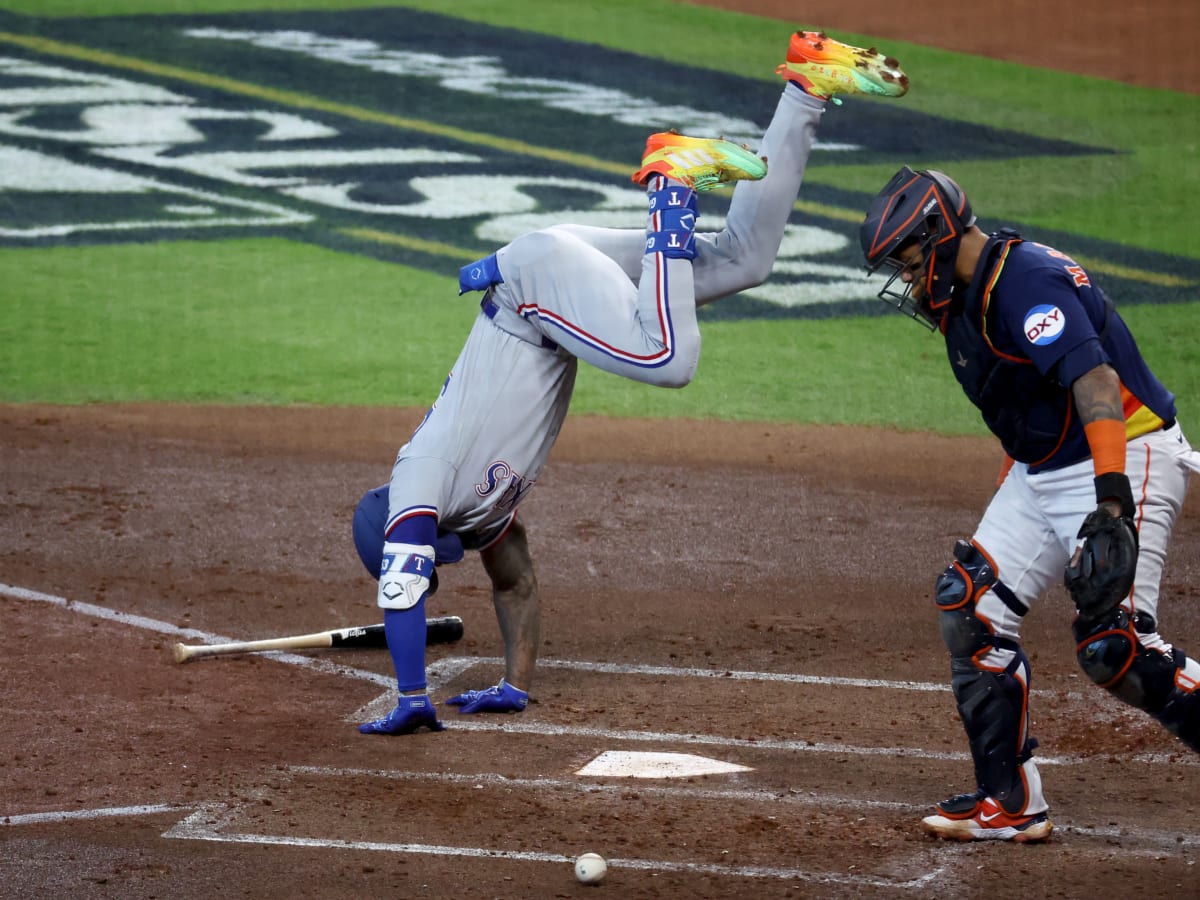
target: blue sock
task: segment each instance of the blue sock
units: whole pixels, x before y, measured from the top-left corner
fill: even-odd
[[[426,631],[425,600],[421,599],[415,606],[405,610],[384,609],[384,626],[386,638],[397,676],[397,687],[400,692],[422,690],[426,688],[425,654]]]
[[[425,599],[424,595],[416,605],[404,610],[384,609],[384,630],[397,677],[397,684],[399,692],[424,690],[427,686],[425,664],[426,632]],[[437,522],[433,516],[420,515],[400,522],[386,538],[392,542],[436,546]]]

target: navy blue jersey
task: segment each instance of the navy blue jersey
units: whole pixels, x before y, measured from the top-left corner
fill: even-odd
[[[1175,416],[1174,397],[1147,367],[1129,330],[1085,269],[1061,252],[1006,231],[990,236],[969,287],[956,289],[954,309],[944,328],[950,364],[968,397],[980,408],[986,423],[1012,458],[1029,464],[1032,471],[1062,467],[1091,456],[1086,437],[1069,389],[1077,378],[1101,364],[1110,364],[1120,376],[1128,437],[1154,430]]]

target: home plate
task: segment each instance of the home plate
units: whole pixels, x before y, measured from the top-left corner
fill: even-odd
[[[605,751],[575,773],[579,775],[643,778],[680,778],[693,776],[751,771],[751,768],[696,755],[668,752],[643,752]]]

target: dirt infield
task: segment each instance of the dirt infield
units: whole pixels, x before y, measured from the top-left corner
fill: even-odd
[[[543,658],[528,711],[520,717],[447,717],[449,731],[403,738],[362,737],[352,723],[390,704],[390,661],[385,651],[345,651],[172,663],[175,627],[242,640],[378,621],[372,586],[353,553],[347,520],[360,492],[385,480],[394,449],[418,419],[418,411],[0,407],[3,468],[0,622],[4,651],[0,881],[12,897],[577,897],[596,890],[623,897],[980,896],[1182,895],[1196,886],[1200,766],[1170,738],[1081,680],[1073,662],[1067,598],[1057,595],[1030,615],[1027,640],[1035,668],[1033,719],[1059,835],[1045,847],[942,845],[919,834],[915,821],[930,802],[971,782],[928,591],[955,538],[971,531],[998,460],[990,442],[857,429],[572,419],[524,510],[545,602]],[[444,574],[429,613],[462,615],[467,637],[431,652],[436,697],[496,680],[501,646],[482,569],[473,555]],[[1165,632],[1200,647],[1200,505],[1192,501],[1179,527],[1165,585]],[[576,774],[604,751],[682,752],[749,768],[736,774],[646,780]],[[613,861],[599,889],[576,884],[568,859],[589,849]]]
[[[836,35],[839,30],[876,35],[882,42],[891,39],[1154,88],[1200,93],[1200,60],[1193,51],[1196,35],[1200,33],[1200,5],[1176,0],[1151,0],[1053,3],[1045,0],[1007,0],[1002,4],[972,4],[957,0],[931,0],[910,4],[869,0],[849,4],[841,0],[807,0],[802,5],[786,0],[688,0],[696,4],[719,7],[824,28]]]

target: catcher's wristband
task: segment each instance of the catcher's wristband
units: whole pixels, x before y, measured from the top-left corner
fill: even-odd
[[[1121,507],[1121,515],[1133,521],[1136,511],[1131,487],[1128,477],[1122,472],[1108,472],[1094,477],[1095,492],[1098,503],[1109,501],[1114,501],[1119,503]]]

